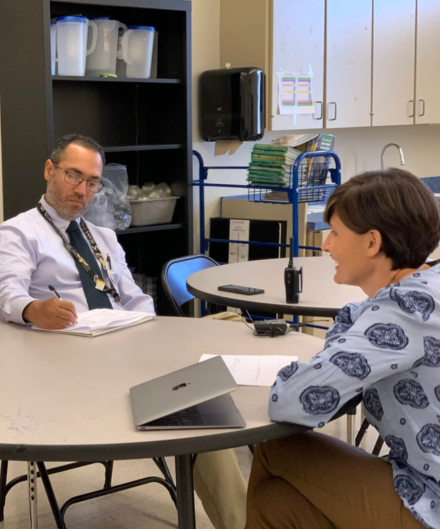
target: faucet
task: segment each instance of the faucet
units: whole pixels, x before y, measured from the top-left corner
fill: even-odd
[[[381,154],[381,170],[385,169],[384,168],[384,155],[387,148],[391,146],[395,146],[399,151],[400,153],[401,165],[404,165],[405,163],[403,152],[403,151],[399,145],[395,143],[389,143],[383,147]]]

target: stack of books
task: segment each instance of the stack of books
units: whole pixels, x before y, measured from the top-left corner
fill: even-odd
[[[291,146],[255,144],[252,151],[251,160],[248,171],[247,180],[251,185],[285,187],[290,185],[292,173],[292,167],[296,159],[301,153],[300,151]]]

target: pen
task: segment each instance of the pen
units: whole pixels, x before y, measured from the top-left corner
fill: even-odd
[[[107,254],[107,260],[109,267],[110,270],[112,270],[111,260],[109,254]]]
[[[52,285],[48,285],[49,290],[50,290],[55,297],[61,300],[61,298],[56,289]]]

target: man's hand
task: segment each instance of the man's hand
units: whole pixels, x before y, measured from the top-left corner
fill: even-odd
[[[77,316],[75,307],[73,303],[54,298],[50,298],[44,301],[34,301],[27,305],[23,312],[23,319],[28,322],[32,323],[38,327],[43,329],[56,330],[63,329],[77,322]]]

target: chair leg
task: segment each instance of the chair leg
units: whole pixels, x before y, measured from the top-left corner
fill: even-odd
[[[379,436],[377,440],[372,453],[376,456],[379,457],[380,452],[384,443],[384,440]]]
[[[4,513],[6,498],[6,487],[7,479],[8,465],[8,461],[1,461],[0,474],[0,522],[4,522]]]
[[[369,427],[369,423],[367,419],[364,419],[364,420],[358,433],[355,440],[355,446],[358,447],[359,447],[366,432]]]

